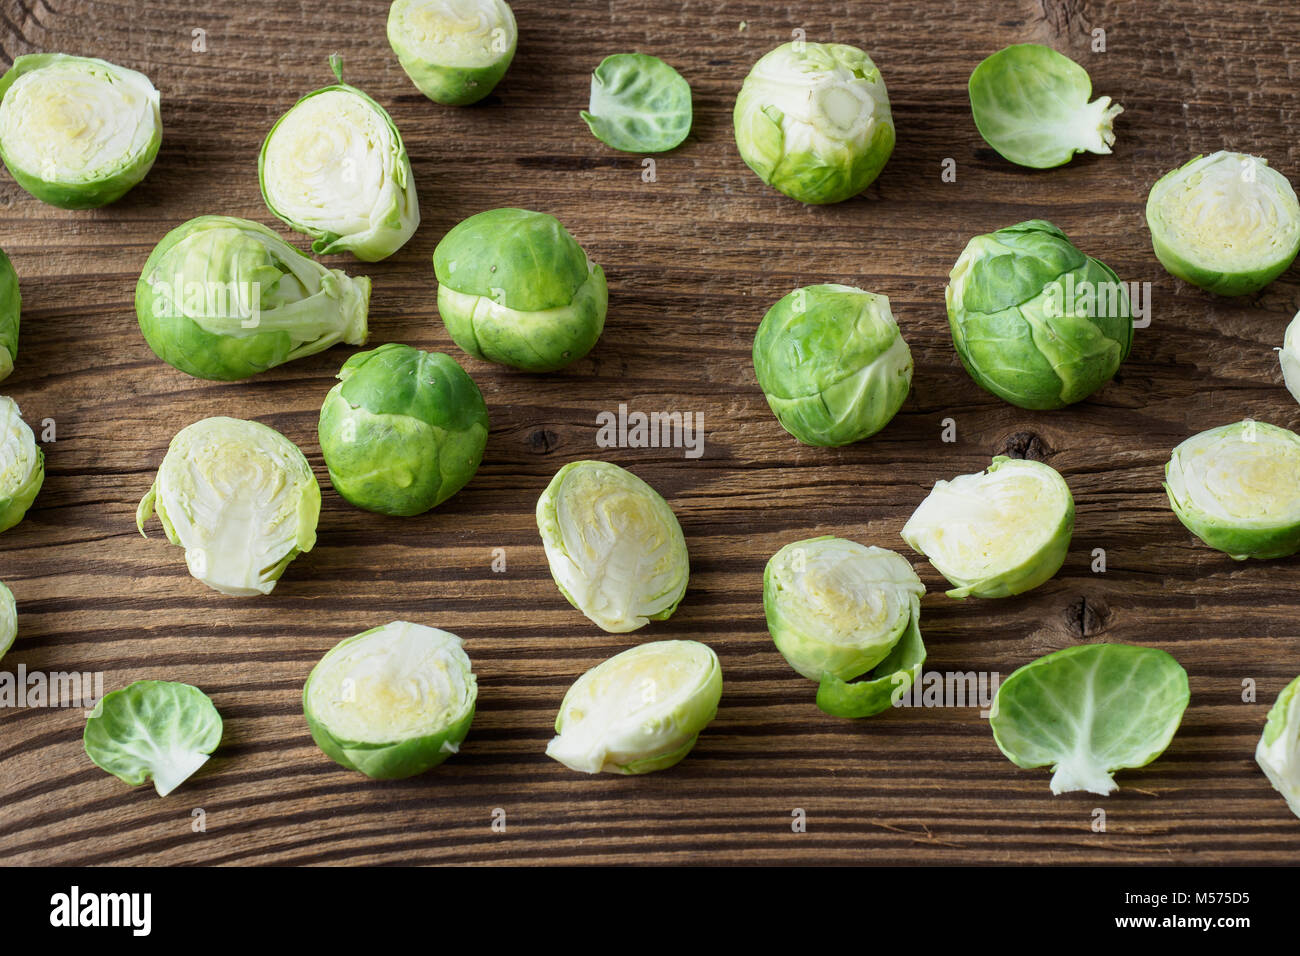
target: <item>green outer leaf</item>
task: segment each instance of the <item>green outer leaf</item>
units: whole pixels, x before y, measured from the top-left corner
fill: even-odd
[[[17,618],[16,603],[12,592],[4,583],[0,581],[0,658],[1,660],[12,646],[17,635]]]
[[[95,64],[142,84],[152,92],[154,132],[143,153],[128,158],[121,171],[105,178],[77,183],[48,182],[12,163],[3,145],[0,141],[0,159],[20,186],[37,199],[60,208],[71,209],[97,208],[116,201],[146,176],[152,167],[161,143],[162,133],[158,93],[144,74],[95,58],[69,56],[62,54],[30,54],[15,58],[13,67],[0,78],[0,102],[18,77],[60,61],[78,61]]]
[[[135,304],[140,329],[154,353],[169,365],[198,378],[227,381],[246,378],[289,361],[315,354],[341,342],[360,346],[366,339],[370,278],[353,277],[313,262],[262,224],[234,217],[200,216],[172,229],[151,252],[136,287]],[[183,291],[192,283],[198,288],[218,288],[227,283],[261,284],[261,323],[255,328],[242,328],[239,316],[215,315],[170,307],[174,293],[161,294],[159,288],[172,288],[179,279]]]
[[[507,3],[501,2],[506,21],[502,26],[509,41],[497,60],[482,67],[458,66],[440,63],[425,51],[418,50],[407,43],[402,20],[403,7],[412,5],[402,0],[397,0],[391,5],[387,24],[387,38],[403,69],[414,84],[427,98],[444,105],[463,106],[478,102],[490,94],[508,70],[517,49],[517,28],[513,12]]]
[[[153,777],[159,796],[165,796],[201,766],[221,742],[223,727],[221,718],[210,698],[197,688],[183,683],[148,680],[136,682],[123,689],[111,692],[98,702],[86,722],[83,737],[84,751],[97,766],[130,785],[139,785]]]
[[[919,626],[920,610],[918,598],[913,597],[911,614],[906,630],[889,655],[873,670],[871,679],[847,682],[828,673],[821,679],[816,698],[819,709],[833,716],[852,718],[870,717],[881,712],[902,698],[919,677],[927,655]]]
[[[1132,348],[1133,325],[1127,293],[1112,269],[1078,251],[1055,225],[1043,220],[1033,220],[971,239],[952,270],[946,291],[947,309],[954,345],[961,362],[974,381],[989,392],[1019,407],[1037,410],[1059,409],[1085,398],[1108,383]],[[1077,310],[1067,296],[1086,290],[1108,294],[1105,303]]]
[[[1256,751],[1256,760],[1273,786],[1286,800],[1293,813],[1300,817],[1300,725],[1300,677],[1296,677],[1281,692],[1267,716],[1266,724]]]
[[[412,515],[426,512],[459,491],[475,474],[483,456],[489,429],[488,412],[480,390],[467,373],[450,356],[391,343],[351,356],[337,375],[342,381],[331,390],[322,407],[318,432],[322,451],[334,487],[346,500],[359,507],[389,515]]]
[[[839,446],[862,440],[882,430],[902,407],[910,389],[913,365],[910,350],[902,337],[886,297],[843,285],[817,285],[798,289],[782,298],[766,313],[754,337],[753,352],[755,375],[769,405],[783,427],[802,443],[817,446]]]
[[[1116,788],[1111,773],[1116,770],[1146,766],[1161,755],[1172,740],[1190,698],[1187,674],[1173,657],[1162,650],[1118,644],[1091,644],[1071,647],[1046,655],[1018,669],[1000,685],[989,719],[997,746],[1019,768],[1054,767],[1052,790],[1057,794],[1078,789],[1105,795]]]
[[[1090,77],[1082,66],[1052,48],[1036,44],[1010,45],[982,61],[970,75],[968,90],[974,121],[983,139],[1008,161],[1031,168],[1053,168],[1070,162],[1074,155],[1086,151],[1109,155],[1115,138],[1111,123],[1123,109],[1104,95],[1089,104],[1092,88]]]
[[[615,54],[605,58],[592,75],[589,110],[579,113],[597,139],[617,150],[635,153],[655,153],[668,151],[679,145],[690,132],[692,121],[691,89],[686,80],[671,66],[659,58],[643,54]]]
[[[18,277],[9,257],[0,248],[0,380],[4,379],[12,372],[14,361],[17,355],[21,308],[21,299]]]

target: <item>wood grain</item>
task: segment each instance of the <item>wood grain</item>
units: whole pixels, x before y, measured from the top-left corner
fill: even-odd
[[[1300,145],[1293,126],[1300,67],[1300,7],[1293,3],[1113,2],[722,2],[519,0],[520,53],[498,92],[476,108],[441,108],[417,94],[388,48],[379,0],[204,4],[6,0],[0,7],[0,60],[44,50],[101,56],[148,73],[163,95],[164,144],[151,176],[117,205],[69,213],[40,204],[0,175],[0,242],[20,272],[25,309],[17,371],[3,385],[30,421],[55,420],[45,488],[26,521],[0,538],[0,573],[20,602],[20,637],[3,668],[104,671],[107,690],[147,677],[192,682],[210,694],[226,720],[226,740],[210,764],[166,801],[106,776],[82,753],[80,710],[0,708],[0,862],[25,864],[708,863],[1294,863],[1300,850],[1300,825],[1255,766],[1252,753],[1271,699],[1300,668],[1294,560],[1239,564],[1195,542],[1170,512],[1159,485],[1169,450],[1191,432],[1250,416],[1294,428],[1300,420],[1271,352],[1300,303],[1300,269],[1245,300],[1216,299],[1166,275],[1153,256],[1141,212],[1151,183],[1192,155],[1225,147],[1259,154],[1300,183]],[[300,94],[328,83],[332,52],[344,54],[345,75],[390,109],[413,158],[424,223],[392,260],[369,266],[338,256],[329,264],[374,277],[371,342],[399,341],[453,353],[483,387],[493,422],[480,474],[454,499],[422,518],[384,519],[350,508],[329,489],[315,432],[319,406],[348,350],[334,349],[236,385],[195,381],[156,360],[137,331],[132,289],[149,250],[168,229],[197,214],[245,215],[281,229],[260,200],[255,163],[264,132]],[[857,722],[828,718],[770,644],[761,609],[761,572],[770,553],[794,538],[832,532],[907,553],[928,587],[922,622],[933,671],[1011,671],[1040,654],[1086,640],[1133,642],[1169,649],[1191,673],[1192,704],[1170,749],[1108,798],[1050,795],[1047,771],[1020,771],[1002,757],[977,709],[908,709]],[[1057,413],[1026,413],[984,394],[962,371],[948,336],[942,293],[948,270],[969,236],[1032,217],[1049,218],[1126,279],[1153,283],[1153,319],[1114,382],[1091,400]],[[174,432],[211,414],[258,418],[303,447],[325,488],[317,549],[298,559],[267,599],[227,599],[195,582],[155,526],[144,540],[132,517]],[[471,360],[454,348],[437,317],[431,251],[450,225],[475,212],[509,204],[556,214],[607,271],[612,297],[606,333],[590,357],[561,373],[533,377]],[[463,635],[480,679],[480,710],[463,751],[432,774],[379,784],[338,768],[314,748],[301,715],[300,688],[313,663],[341,638],[396,618],[436,625]],[[899,134],[894,158],[866,195],[830,208],[806,208],[764,187],[736,155],[730,109],[751,63],[795,30],[867,48],[886,76]],[[777,426],[754,382],[751,337],[765,309],[793,286],[843,281],[889,295],[916,361],[913,393],[895,421],[875,439],[837,451],[800,447]],[[566,604],[550,580],[532,515],[537,496],[563,462],[600,456],[629,467],[663,492],[680,516],[694,563],[689,592],[674,618],[631,635],[604,635]],[[1061,575],[1027,596],[995,602],[948,600],[937,574],[897,534],[934,480],[979,469],[1000,451],[1044,458],[1067,477],[1079,507],[1074,545]],[[645,639],[700,638],[718,650],[726,680],[720,715],[682,765],[644,778],[579,777],[543,755],[563,690],[591,664]],[[982,142],[970,118],[965,81],[982,56],[1019,41],[1046,42],[1082,61],[1101,92],[1124,104],[1114,154],[1039,173],[1007,164]],[[697,121],[686,145],[657,159],[657,182],[641,182],[641,159],[603,148],[579,120],[594,65],[619,50],[662,54],[693,84]],[[595,415],[622,402],[642,411],[702,411],[708,440],[700,461],[674,450],[598,449]],[[1089,52],[1093,29],[1105,29],[1108,53]],[[1090,571],[1092,549],[1105,548],[1108,572]],[[190,52],[194,28],[206,30],[207,53]],[[491,572],[492,549],[505,548],[507,572]],[[1096,806],[1107,810],[1107,833],[1090,830]],[[791,832],[793,809],[807,811],[807,833]],[[956,160],[957,182],[940,181],[943,159]],[[491,830],[493,808],[506,811],[506,833]],[[1246,679],[1258,682],[1258,702],[1242,703]],[[206,832],[192,832],[193,809],[206,812]],[[950,416],[958,442],[939,440]]]

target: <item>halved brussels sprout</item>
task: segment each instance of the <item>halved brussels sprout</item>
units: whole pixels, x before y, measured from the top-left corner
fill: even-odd
[[[241,380],[292,360],[315,354],[341,342],[354,345],[365,343],[371,280],[322,267],[259,223],[233,217],[205,216],[190,220],[167,234],[150,255],[137,285],[135,303],[140,328],[151,349],[166,363],[195,377],[213,380]]]
[[[795,290],[776,303],[765,315],[754,338],[753,357],[756,376],[771,409],[784,428],[804,444],[819,446],[839,446],[864,439],[884,428],[902,406],[910,388],[913,367],[912,356],[893,317],[887,297],[844,285],[817,285]]]
[[[887,92],[879,70],[865,52],[852,46],[798,41],[781,45],[759,59],[743,83],[733,114],[736,142],[742,159],[764,182],[790,197],[808,204],[837,203],[860,193],[876,179],[892,153],[896,137]]]
[[[1165,488],[1172,508],[1185,527],[1209,546],[1239,560],[1280,558],[1300,551],[1300,435],[1283,428],[1249,419],[1197,433],[1175,448],[1165,469]]]
[[[672,615],[685,593],[689,574],[689,559],[681,528],[671,508],[653,488],[631,473],[615,465],[599,461],[577,461],[561,467],[537,502],[537,522],[552,575],[564,598],[596,624],[609,633],[631,632],[654,620],[664,620]]]
[[[1045,463],[997,456],[985,471],[938,482],[902,528],[901,535],[912,548],[923,555],[954,587],[945,594],[958,599],[970,596],[996,598],[1020,594],[1042,584],[1056,574],[1065,560],[1073,528],[1075,511],[1072,495],[1062,476]]]
[[[406,74],[426,97],[444,105],[469,105],[487,96],[504,76],[515,54],[517,43],[517,27],[511,8],[502,0],[395,0],[390,8],[387,24],[388,40]]]
[[[270,593],[291,560],[314,547],[321,500],[320,490],[306,457],[288,438],[258,422],[213,416],[190,425],[175,434],[155,480],[137,509],[137,528],[145,536],[144,525],[155,509],[170,543],[183,546],[190,575],[219,592],[239,596]]]
[[[401,137],[388,112],[364,92],[343,82],[341,60],[337,55],[329,61],[339,83],[308,93],[275,122],[259,154],[259,176],[262,194],[270,211],[294,230],[312,237],[315,254],[329,254],[347,251],[366,262],[380,261],[398,251],[411,237],[420,223],[420,212],[411,165]]]
[[[17,618],[16,603],[12,592],[4,583],[0,581],[0,658],[1,660],[12,646],[17,634]]]
[[[646,643],[620,653],[587,671],[574,683],[564,697],[555,722],[556,735],[547,746],[546,754],[573,770],[586,773],[640,774],[665,769],[681,761],[693,748],[700,732],[715,718],[722,691],[722,672],[715,652],[700,642],[676,640]]]
[[[446,631],[404,621],[395,621],[342,640],[315,665],[303,690],[304,713],[313,739],[324,753],[343,766],[376,779],[401,779],[430,770],[457,752],[468,732],[475,712],[477,680],[460,638]]]
[[[5,379],[12,371],[17,354],[21,307],[21,299],[17,274],[8,256],[0,249],[0,380]]]
[[[1300,818],[1300,677],[1297,677],[1282,691],[1268,715],[1266,725],[1256,750],[1256,760],[1276,790],[1285,798],[1290,809]]]
[[[340,383],[332,388],[322,405],[319,426],[321,448],[332,484],[339,494],[356,506],[388,515],[416,515],[431,509],[457,492],[472,478],[481,462],[488,434],[488,412],[480,391],[468,374],[448,355],[391,343],[351,356],[339,371]]]
[[[605,275],[555,217],[522,209],[502,208],[473,215],[450,230],[435,249],[433,260],[438,282],[437,306],[449,333],[458,346],[475,357],[533,372],[556,371],[585,356],[598,340],[604,325],[608,296]]]
[[[1106,796],[1117,788],[1112,775],[1115,770],[1142,767],[1154,761],[1170,744],[1190,699],[1187,673],[1172,656],[1162,650],[1117,644],[1092,644],[1067,648],[1042,657],[1014,671],[1000,686],[988,718],[997,746],[1019,768],[1053,767],[1052,793],[1084,791]]]
[[[183,683],[149,680],[139,681],[104,696],[89,715],[82,735],[85,752],[97,766],[128,784],[136,787],[152,777],[158,796],[165,797],[205,764],[222,739],[223,721],[209,697],[195,687]]]
[[[786,544],[768,562],[764,576],[764,606],[768,629],[779,651],[799,674],[820,684],[817,703],[830,714],[857,717],[878,713],[889,705],[894,694],[903,695],[918,675],[926,655],[919,631],[920,601],[926,590],[906,559],[894,552],[828,535]],[[848,683],[879,666],[874,680]]]
[[[1221,150],[1208,156],[1199,156],[1165,175],[1151,188],[1146,207],[1146,217],[1157,259],[1171,274],[1201,288],[1226,297],[1257,292],[1286,270],[1300,250],[1300,201],[1290,183],[1263,158]]]
[[[1011,45],[985,59],[973,70],[968,86],[973,118],[982,138],[1007,160],[1031,168],[1052,168],[1068,163],[1076,153],[1110,154],[1115,138],[1112,123],[1123,108],[1106,95],[1089,102],[1093,90],[1090,78],[1084,67],[1049,47],[1036,44]]]
[[[1086,398],[1110,380],[1129,353],[1134,333],[1127,291],[1110,268],[1075,248],[1060,229],[1045,220],[1032,220],[971,239],[953,267],[946,290],[947,310],[955,348],[969,375],[984,389],[1021,408],[1040,410],[1060,408]]]
[[[145,75],[99,59],[53,54],[35,54],[16,57],[13,67],[0,78],[0,158],[19,185],[38,200],[66,209],[96,208],[115,201],[145,177],[155,161],[162,135],[158,92]]]
[[[1296,401],[1300,403],[1300,313],[1299,311],[1289,324],[1285,332],[1283,345],[1279,352],[1279,360],[1286,387]]]
[[[22,418],[17,404],[10,397],[0,396],[0,533],[21,522],[42,487],[44,476],[44,453],[36,443],[34,433]]]
[[[580,113],[595,137],[612,148],[627,152],[651,153],[668,151],[679,145],[690,132],[693,117],[690,85],[676,70],[659,58],[643,54],[615,54],[605,58],[592,75],[589,109]]]

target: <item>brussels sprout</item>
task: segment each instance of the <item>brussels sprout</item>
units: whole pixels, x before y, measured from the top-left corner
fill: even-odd
[[[0,532],[7,530],[20,522],[34,501],[42,486],[44,478],[44,452],[37,446],[33,432],[23,420],[17,405],[11,398],[0,396]]]
[[[599,461],[577,461],[561,467],[537,502],[537,521],[552,576],[567,601],[606,632],[623,634],[672,615],[685,593],[689,572],[689,559],[681,528],[671,508],[653,488],[631,473],[615,465]]]
[[[1111,269],[1076,249],[1056,226],[1044,220],[1032,220],[971,239],[952,269],[946,291],[947,309],[955,347],[966,371],[984,389],[1021,408],[1038,410],[1057,409],[1081,400],[1108,383],[1130,351],[1134,332],[1126,289]]]
[[[390,8],[387,24],[388,40],[406,74],[426,97],[444,105],[467,105],[477,102],[491,93],[508,69],[516,51],[517,27],[511,8],[502,0],[395,0]]]
[[[1105,95],[1089,103],[1092,90],[1091,78],[1082,66],[1049,47],[1036,44],[1012,45],[986,58],[973,71],[968,86],[973,118],[982,138],[1005,159],[1022,166],[1041,169],[1060,166],[1071,161],[1076,153],[1110,154],[1115,137],[1111,124],[1124,109]]]
[[[197,688],[184,683],[144,680],[106,695],[88,716],[83,735],[84,751],[97,766],[128,784],[136,787],[152,777],[158,795],[165,797],[204,765],[222,740],[223,721],[209,697]]]
[[[1176,446],[1165,469],[1165,488],[1172,508],[1185,527],[1209,546],[1239,560],[1280,558],[1300,551],[1300,435],[1283,428],[1249,419],[1198,433]]]
[[[647,643],[619,653],[584,673],[565,694],[555,722],[556,737],[551,740],[545,753],[574,771],[592,774],[601,772],[639,774],[665,769],[681,761],[693,748],[700,732],[715,718],[722,691],[722,673],[716,654],[706,645],[693,641],[674,640]]]
[[[163,361],[195,377],[214,380],[237,380],[324,350],[337,343],[364,344],[371,280],[322,267],[259,223],[231,217],[205,216],[193,219],[168,233],[149,256],[136,289],[135,304],[140,328],[149,346]]]
[[[0,658],[1,660],[11,647],[17,635],[17,616],[15,600],[11,591],[4,583],[0,581]]]
[[[347,638],[325,654],[312,671],[303,690],[304,713],[313,739],[325,754],[343,766],[376,779],[401,779],[427,771],[457,752],[470,727],[475,711],[478,683],[460,637],[446,631],[403,621],[396,621]]]
[[[1052,766],[1051,791],[1056,794],[1083,790],[1104,796],[1118,788],[1112,775],[1115,770],[1146,766],[1164,752],[1178,728],[1190,698],[1187,673],[1172,656],[1162,650],[1118,644],[1092,644],[1067,648],[1037,659],[1013,672],[1000,686],[988,719],[997,745],[1008,759],[1021,768]]]
[[[459,348],[478,358],[533,372],[558,370],[585,356],[598,340],[604,325],[608,296],[605,275],[554,216],[520,209],[504,208],[478,213],[451,229],[435,249],[433,260],[438,282],[437,306],[449,333]]]
[[[919,600],[926,590],[906,559],[891,551],[831,536],[788,543],[769,560],[764,575],[764,606],[768,629],[779,651],[800,675],[820,683],[817,700],[822,709],[837,716],[860,717],[875,714],[889,706],[894,694],[904,694],[919,673],[926,656],[919,628]],[[875,679],[848,683],[879,666]]]
[[[270,211],[294,230],[312,237],[316,255],[348,251],[363,261],[374,262],[392,255],[408,241],[420,223],[420,212],[411,166],[402,138],[388,113],[364,92],[343,82],[341,60],[337,55],[329,61],[339,83],[308,93],[277,121],[266,138],[259,156],[259,176],[262,194]]]
[[[67,209],[97,208],[115,201],[143,179],[155,161],[162,134],[158,92],[145,75],[98,59],[54,54],[17,56],[11,69],[0,78],[0,158],[19,185],[38,200]]]
[[[1279,359],[1286,387],[1296,401],[1300,403],[1300,312],[1298,312],[1285,331],[1283,347],[1279,350]]]
[[[314,547],[321,499],[319,486],[303,453],[279,432],[257,422],[213,416],[185,427],[173,438],[153,484],[137,508],[137,528],[145,536],[144,525],[155,509],[169,541],[186,549],[185,558],[191,575],[221,593],[240,596],[270,593],[291,560]]]
[[[1209,156],[1199,156],[1162,177],[1151,189],[1145,211],[1156,256],[1169,273],[1201,288],[1226,297],[1257,292],[1285,271],[1300,250],[1300,203],[1290,183],[1263,158],[1221,150]]]
[[[1045,463],[997,456],[984,472],[957,476],[951,482],[940,480],[902,528],[901,535],[912,548],[923,555],[954,587],[945,594],[958,599],[972,595],[987,598],[1012,596],[1035,588],[1055,575],[1066,559],[1076,513],[1072,496],[1062,476]]]
[[[596,138],[612,148],[627,152],[652,153],[668,151],[679,145],[690,132],[692,121],[691,89],[686,80],[673,68],[662,60],[645,54],[615,54],[605,58],[592,75],[589,110],[579,113]]]
[[[733,116],[736,141],[742,160],[767,184],[802,203],[815,204],[835,203],[859,194],[876,179],[894,150],[895,132],[885,85],[878,69],[866,53],[852,46],[796,41],[777,47],[759,60],[748,75],[737,98]]]
[[[902,406],[910,388],[913,366],[910,350],[902,337],[886,297],[843,285],[818,285],[798,289],[781,299],[766,313],[754,338],[753,359],[757,380],[781,426],[805,445],[838,446],[864,439],[884,428]]]
[[[1293,813],[1300,817],[1300,677],[1297,677],[1282,691],[1268,715],[1265,728],[1256,750],[1256,760],[1276,790],[1283,795]]]
[[[319,427],[320,444],[332,484],[339,494],[356,506],[388,515],[416,515],[431,509],[456,493],[473,477],[481,461],[488,434],[488,412],[480,391],[468,374],[449,356],[392,343],[351,356],[338,372],[340,383],[332,388],[322,405]]]
[[[12,372],[14,361],[17,355],[21,302],[18,278],[10,260],[3,250],[0,250],[0,380],[5,379]]]

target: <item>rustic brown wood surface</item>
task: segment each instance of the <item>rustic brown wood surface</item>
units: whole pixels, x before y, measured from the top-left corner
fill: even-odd
[[[385,40],[386,3],[373,0],[214,3],[3,0],[0,60],[43,50],[99,56],[146,72],[161,92],[165,141],[150,177],[115,206],[79,213],[42,205],[0,173],[0,242],[20,273],[25,310],[16,372],[1,387],[34,423],[54,420],[44,490],[24,522],[0,537],[0,574],[19,600],[20,635],[3,669],[103,671],[106,691],[146,677],[191,682],[209,693],[225,719],[225,741],[209,765],[167,799],[121,784],[86,759],[81,709],[0,708],[0,862],[29,864],[718,863],[1294,863],[1300,854],[1300,824],[1255,765],[1252,754],[1273,697],[1300,669],[1295,560],[1237,563],[1195,541],[1170,512],[1159,482],[1170,448],[1193,432],[1249,416],[1294,428],[1300,421],[1272,351],[1300,303],[1300,266],[1252,298],[1218,299],[1166,275],[1153,255],[1142,212],[1149,185],[1192,155],[1225,147],[1257,154],[1300,183],[1295,116],[1300,77],[1300,7],[1293,3],[1116,2],[697,2],[637,0],[514,3],[522,39],[511,71],[487,102],[462,110],[429,103],[407,80]],[[256,162],[265,131],[303,93],[327,84],[333,52],[344,55],[345,76],[390,109],[412,156],[424,223],[406,248],[379,265],[336,256],[329,264],[374,277],[370,338],[450,351],[478,381],[493,423],[483,468],[464,492],[424,517],[388,520],[350,507],[330,489],[315,434],[319,406],[348,350],[341,347],[237,384],[199,382],[161,363],[143,342],[133,311],[133,287],[149,251],[168,229],[201,213],[251,217],[291,236],[262,204]],[[1047,770],[1019,770],[1002,756],[977,708],[898,709],[861,722],[826,717],[768,639],[760,600],[763,564],[784,542],[831,532],[907,554],[927,585],[922,624],[932,671],[1010,671],[1043,653],[1086,641],[1134,642],[1170,650],[1190,672],[1192,703],[1168,752],[1108,797],[1050,794]],[[986,394],[965,375],[952,348],[942,298],[947,272],[969,236],[1032,217],[1049,218],[1126,279],[1153,283],[1152,317],[1113,384],[1063,412],[1025,413]],[[228,599],[194,581],[155,523],[142,539],[133,516],[175,431],[209,414],[255,418],[302,446],[324,487],[318,542],[264,599]],[[590,357],[555,375],[526,375],[470,359],[453,346],[437,315],[431,253],[443,233],[466,215],[507,204],[555,213],[606,270],[612,294],[606,332]],[[301,713],[300,691],[311,666],[342,637],[397,618],[443,627],[464,637],[480,680],[479,712],[462,752],[432,773],[381,784],[337,767],[312,744]],[[752,62],[794,31],[865,47],[885,74],[899,135],[892,161],[866,195],[829,208],[806,208],[764,186],[738,158],[730,128],[733,99]],[[794,286],[843,281],[888,295],[916,360],[913,392],[896,420],[874,439],[838,450],[801,447],[777,425],[753,379],[751,337],[766,308]],[[593,456],[625,464],[662,492],[680,516],[692,557],[691,587],[674,617],[629,635],[605,635],[565,602],[551,580],[533,519],[536,498],[562,463]],[[1079,508],[1071,555],[1056,579],[1019,599],[956,602],[897,532],[935,480],[977,470],[998,452],[1044,459],[1067,477]],[[689,758],[670,771],[634,778],[579,776],[543,755],[562,693],[590,665],[646,639],[702,639],[718,651],[726,679],[720,712]],[[1114,154],[1039,173],[1010,165],[983,143],[970,117],[966,78],[984,55],[1022,40],[1047,43],[1078,59],[1123,107]],[[695,130],[643,183],[641,158],[604,148],[579,119],[595,64],[620,50],[664,55],[693,85]],[[706,451],[597,448],[596,415],[623,402],[638,410],[703,412]],[[1107,52],[1091,52],[1092,30],[1104,29]],[[943,419],[955,420],[957,442],[941,442]],[[1094,548],[1105,549],[1107,572],[1091,571]],[[940,180],[945,158],[956,160],[956,183]],[[794,810],[806,811],[807,832],[792,832]],[[1257,683],[1258,700],[1243,703],[1243,680]]]

